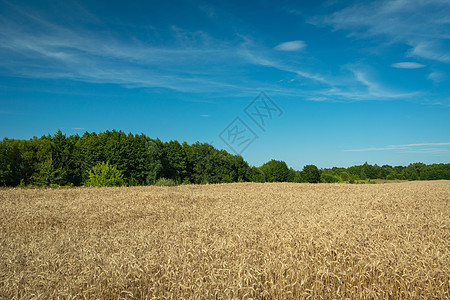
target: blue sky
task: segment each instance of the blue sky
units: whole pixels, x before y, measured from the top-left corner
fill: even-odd
[[[106,1],[11,1],[0,0],[0,137],[27,138],[55,132],[59,129],[68,134],[117,129],[167,140],[207,142],[232,152],[220,135],[237,116],[257,137],[241,154],[252,165],[259,165],[271,159],[283,160],[297,170],[308,164],[314,164],[320,167],[345,166],[364,163],[403,165],[413,162],[450,163],[450,0],[338,1]],[[263,91],[281,110],[266,120],[264,128],[260,128],[244,110]]]

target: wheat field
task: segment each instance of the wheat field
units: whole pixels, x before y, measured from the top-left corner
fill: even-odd
[[[391,298],[400,299],[449,298],[450,271],[450,181],[354,185],[344,184],[245,183],[210,185],[189,185],[174,187],[76,188],[72,189],[0,189],[0,298],[14,299],[18,298],[111,299],[150,298],[287,299],[307,298],[316,299],[356,299]]]

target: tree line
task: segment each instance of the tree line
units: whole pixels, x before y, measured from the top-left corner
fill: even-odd
[[[86,132],[82,136],[76,135],[65,136],[60,130],[55,134],[24,140],[4,138],[0,143],[0,186],[48,186],[55,185],[62,186],[71,185],[75,186],[88,185],[147,185],[170,181],[175,184],[189,183],[202,184],[207,183],[252,182],[354,182],[359,180],[376,179],[425,180],[450,179],[450,164],[438,164],[428,165],[421,163],[415,163],[408,166],[381,166],[367,164],[345,168],[318,169],[315,165],[307,165],[300,171],[290,169],[284,161],[272,160],[258,167],[250,166],[240,155],[233,155],[224,150],[219,150],[206,143],[187,144],[176,141],[163,142],[158,139],[152,139],[143,134],[128,134],[115,130],[97,133]],[[109,183],[102,182],[106,175]]]
[[[436,180],[443,179],[450,180],[450,164],[432,164],[428,165],[423,163],[412,163],[407,166],[392,166],[388,165],[378,166],[377,164],[371,165],[366,162],[366,164],[354,166],[347,168],[342,168],[334,167],[330,169],[323,169],[321,176],[323,182],[338,182],[345,181],[352,182],[360,180],[380,179],[393,180]]]

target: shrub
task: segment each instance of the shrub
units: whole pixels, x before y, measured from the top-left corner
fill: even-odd
[[[138,186],[139,184],[139,182],[136,178],[132,177],[129,179],[128,180],[128,186]]]
[[[222,183],[230,183],[234,182],[233,178],[228,174],[227,174],[223,176],[221,182]]]
[[[88,172],[89,179],[87,183],[88,186],[99,186],[97,187],[105,186],[107,187],[120,186],[124,185],[123,175],[121,171],[117,169],[117,167],[108,163],[110,162],[103,162],[99,163],[90,170]]]
[[[319,181],[326,183],[334,183],[339,182],[339,178],[336,176],[329,174],[321,174],[321,180]]]
[[[154,185],[157,186],[175,186],[177,185],[175,181],[171,179],[163,178],[161,178],[157,180]]]
[[[348,181],[352,178],[351,177],[349,173],[344,171],[344,173],[343,171],[340,175],[341,180],[344,181]]]
[[[23,178],[20,180],[20,182],[18,186],[19,187],[24,188],[22,187],[26,187],[26,185]]]
[[[386,176],[386,180],[395,180],[396,179],[394,175],[393,174],[389,174]]]

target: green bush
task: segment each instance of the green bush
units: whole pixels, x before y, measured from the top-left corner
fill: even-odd
[[[324,183],[334,183],[339,182],[339,178],[336,176],[329,174],[321,174],[321,178],[320,181]]]
[[[177,185],[175,181],[171,179],[163,178],[161,178],[157,180],[154,185],[157,186],[175,186]]]
[[[223,176],[221,180],[221,183],[230,183],[234,182],[233,178],[229,175],[227,174]]]
[[[120,186],[124,185],[123,175],[121,171],[117,169],[117,167],[108,163],[110,162],[103,162],[99,163],[90,170],[88,172],[89,179],[87,183],[88,186],[96,186],[100,187],[104,186],[109,187]]]
[[[389,174],[386,176],[386,180],[395,180],[396,179],[394,175],[393,174]]]
[[[128,184],[126,185],[131,186],[137,186],[139,185],[139,181],[136,178],[132,177],[129,179],[128,180]]]
[[[351,175],[347,172],[345,171],[340,174],[341,181],[349,181],[351,177]]]

